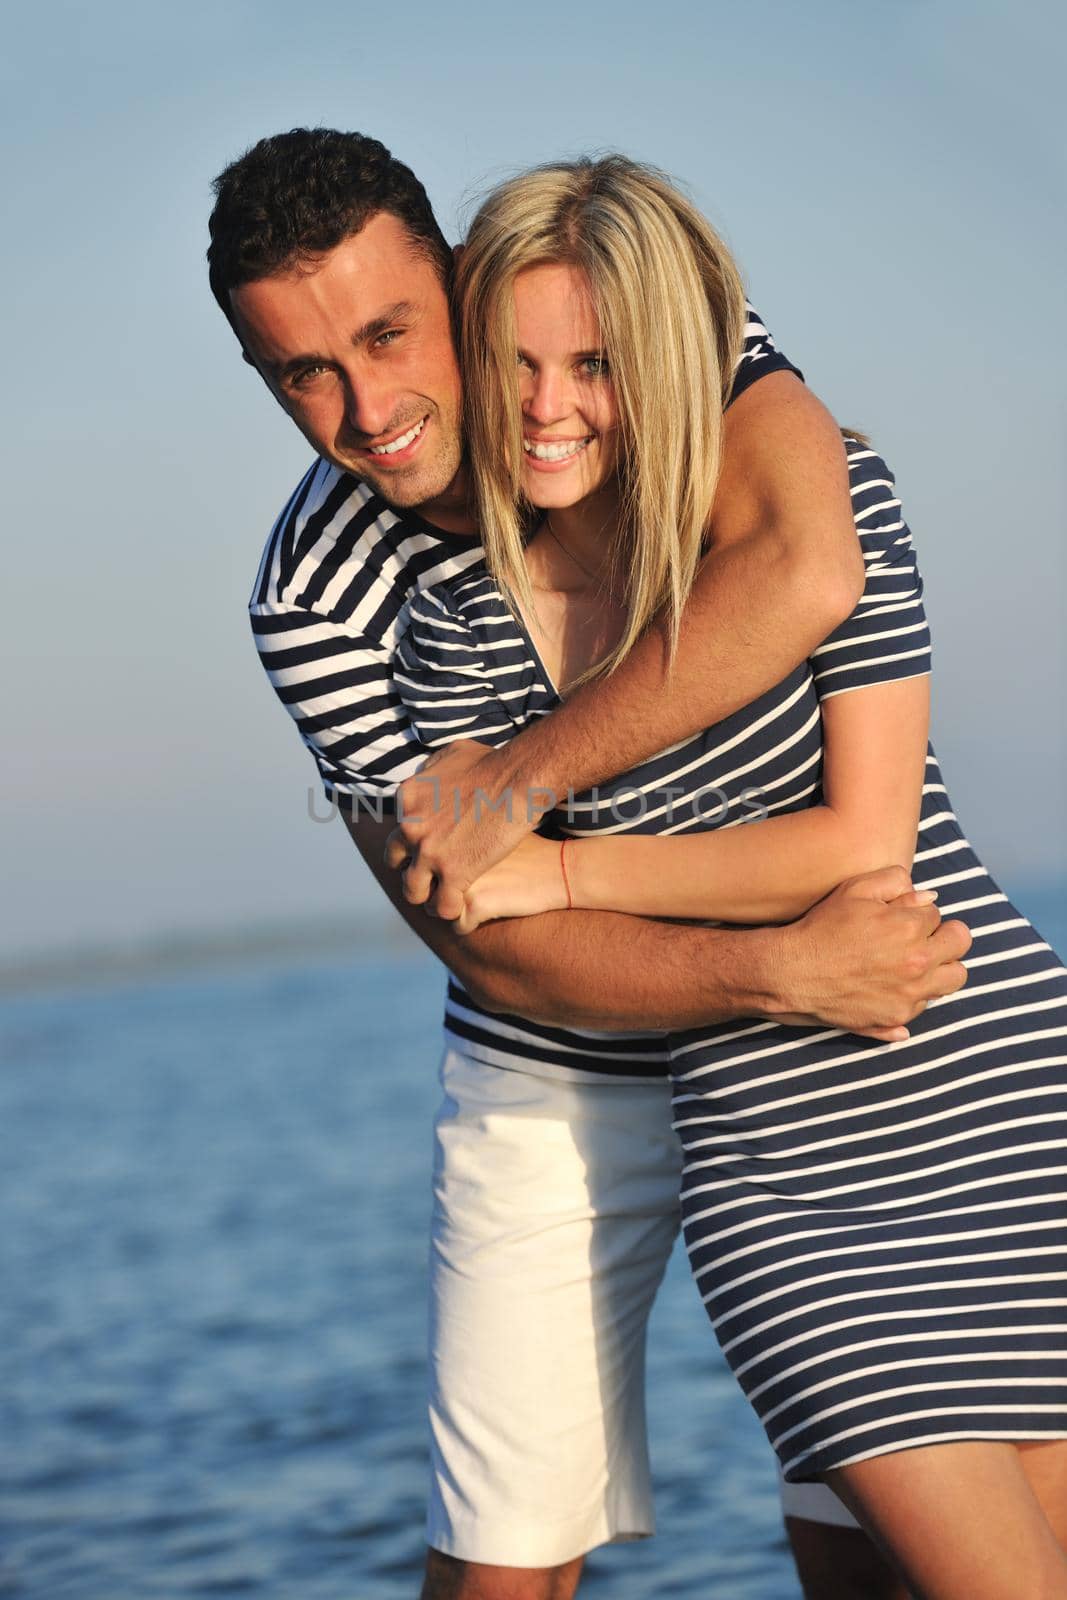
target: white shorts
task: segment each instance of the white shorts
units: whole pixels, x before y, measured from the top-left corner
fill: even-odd
[[[517,1567],[553,1567],[605,1543],[645,1537],[655,1531],[645,1412],[645,1339],[648,1316],[678,1230],[679,1146],[670,1126],[670,1091],[667,1083],[564,1082],[491,1066],[448,1048],[440,1067],[444,1099],[436,1121],[430,1296],[430,1408],[432,1477],[427,1544],[463,1560]],[[831,1491],[804,1485],[805,1508],[784,1504],[789,1514],[838,1523],[843,1509]]]

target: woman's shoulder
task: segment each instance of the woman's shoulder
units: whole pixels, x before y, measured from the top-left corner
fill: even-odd
[[[546,692],[527,653],[515,619],[498,585],[483,565],[440,583],[427,585],[411,597],[406,627],[399,638],[394,663],[394,682],[418,738],[429,747],[466,737],[500,745],[530,719],[548,709]]]
[[[844,431],[853,516],[858,534],[868,559],[875,553],[899,560],[912,551],[911,532],[905,520],[892,469],[864,435]]]
[[[417,590],[409,602],[410,626],[420,632],[446,629],[467,634],[480,643],[489,645],[502,623],[511,621],[511,612],[500,588],[483,563],[479,562],[461,574]]]
[[[897,496],[895,475],[885,460],[864,435],[843,430],[843,434],[854,514],[858,517],[863,511],[889,502],[899,510],[900,502]]]

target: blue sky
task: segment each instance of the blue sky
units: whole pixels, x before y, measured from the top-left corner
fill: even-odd
[[[1061,106],[1066,24],[1051,4],[868,3],[626,4],[373,8],[363,5],[199,4],[162,8],[105,1],[95,7],[55,4],[10,20],[0,74],[8,243],[3,265],[9,360],[1,404],[9,517],[5,682],[4,921],[0,952],[357,909],[376,896],[341,829],[306,819],[313,767],[261,676],[247,633],[244,605],[268,525],[307,461],[307,448],[246,367],[207,290],[203,256],[213,173],[262,134],[302,123],[357,127],[381,138],[422,175],[450,235],[477,189],[510,169],[562,153],[620,147],[681,177],[734,246],[761,314],[840,418],[870,431],[894,467],[924,565],[935,639],[935,737],[961,818],[993,870],[1013,885],[1066,873],[1065,562],[1065,131]]]

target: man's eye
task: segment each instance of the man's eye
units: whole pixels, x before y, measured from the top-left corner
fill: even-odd
[[[384,331],[375,339],[374,343],[377,348],[387,347],[395,343],[402,336],[404,329],[389,329]]]
[[[328,370],[324,365],[319,364],[301,369],[289,376],[289,386],[300,390],[306,387],[315,379]]]

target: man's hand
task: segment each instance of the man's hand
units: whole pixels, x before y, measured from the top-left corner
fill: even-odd
[[[817,1021],[892,1043],[909,1037],[907,1025],[933,998],[954,993],[966,983],[967,972],[961,961],[971,946],[971,933],[961,921],[943,922],[929,891],[914,891],[903,867],[890,867],[846,881],[797,922],[782,930],[781,992],[791,997],[790,1010],[775,1013],[776,1020],[808,1024]]]
[[[404,895],[409,904],[421,905],[445,920],[457,920],[463,916],[467,892],[482,873],[509,854],[555,804],[556,797],[541,789],[513,788],[498,749],[475,741],[459,740],[433,755],[415,776],[405,781],[398,789],[398,825],[386,843],[385,864],[403,872]]]

